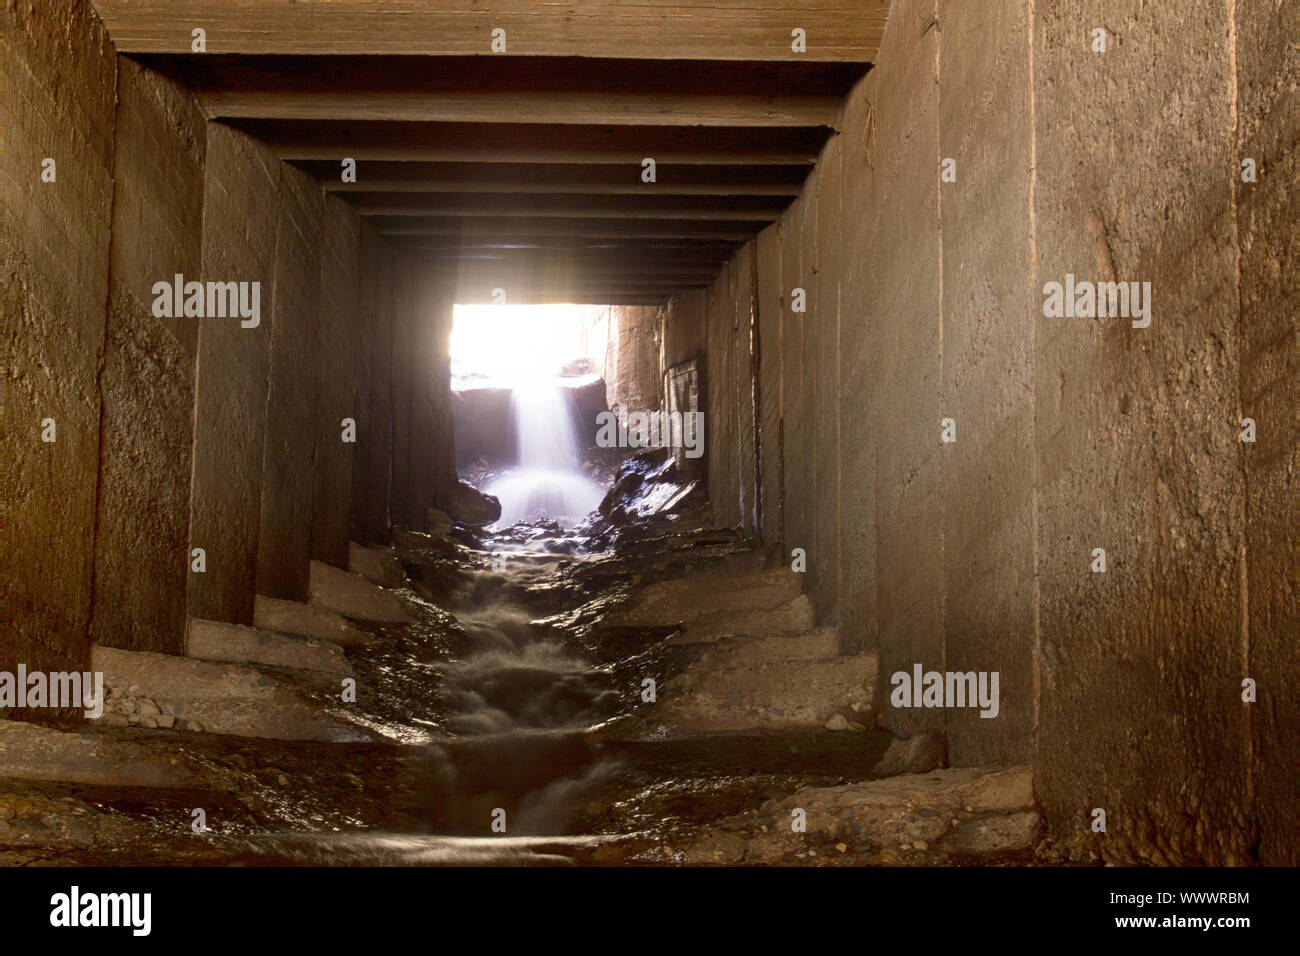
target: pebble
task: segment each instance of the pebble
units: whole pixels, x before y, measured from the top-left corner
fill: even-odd
[[[140,717],[140,726],[147,728],[157,728],[157,721],[155,716],[146,714]]]
[[[156,720],[157,726],[170,729],[175,725],[175,716],[165,714],[161,714],[155,718]]]
[[[838,852],[842,853],[846,853],[848,848],[847,844],[842,842],[835,844],[835,848]]]
[[[846,730],[848,727],[848,722],[844,716],[837,713],[827,720],[824,726],[827,730],[838,731]]]
[[[139,713],[143,716],[147,715],[151,716],[155,716],[161,712],[156,703],[147,698],[141,698],[138,703]]]

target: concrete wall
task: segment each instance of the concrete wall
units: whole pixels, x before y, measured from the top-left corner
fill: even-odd
[[[255,593],[304,599],[310,558],[346,564],[349,535],[384,541],[392,519],[394,448],[410,480],[401,492],[403,512],[423,520],[424,508],[444,502],[454,474],[447,349],[449,302],[411,280],[394,296],[394,250],[362,227],[353,209],[244,134],[205,121],[192,94],[144,66],[117,57],[90,4],[7,1],[4,11],[6,161],[3,170],[4,307],[11,369],[4,406],[7,459],[4,493],[10,535],[0,670],[85,668],[93,641],[133,650],[183,653],[187,615],[250,624]],[[186,280],[260,282],[260,323],[245,329],[237,317],[155,317],[153,285],[179,274]],[[394,443],[396,390],[406,397],[403,445]],[[357,443],[342,441],[342,419],[357,419]],[[191,572],[191,548],[205,549],[205,571]],[[42,182],[42,159],[56,160],[54,182]],[[43,419],[54,419],[55,441],[42,441]],[[399,306],[407,338],[391,333]]]
[[[4,583],[5,624],[0,635],[0,668],[12,671],[18,662],[47,669],[83,666],[88,659],[101,408],[98,375],[104,352],[112,198],[116,58],[102,26],[85,8],[23,0],[7,0],[4,7],[2,104],[6,155],[0,171],[4,206],[0,237],[4,266],[3,301],[9,369],[3,412],[6,454],[3,489],[8,530],[8,557]],[[55,159],[56,182],[42,182],[42,160]],[[44,419],[55,420],[55,442],[42,442]]]
[[[172,82],[125,59],[119,63],[114,158],[115,177],[106,342],[100,383],[103,405],[95,551],[95,582],[91,642],[178,654],[183,651],[195,373],[198,328],[193,319],[153,317],[153,283],[180,274],[197,279],[200,273],[206,124],[192,97]]]
[[[749,482],[741,460],[744,398],[756,384],[737,347],[737,316],[750,302],[745,263],[757,254],[760,349],[757,378],[763,431],[779,422],[780,442],[762,439],[760,488],[782,487],[780,509],[762,508],[762,537],[806,550],[819,619],[838,623],[842,651],[878,647],[883,702],[899,669],[998,671],[1001,713],[991,721],[972,709],[885,709],[895,734],[944,730],[953,765],[1032,763],[1053,846],[1064,857],[1122,862],[1209,863],[1293,861],[1294,669],[1283,635],[1295,631],[1288,520],[1295,434],[1290,214],[1286,198],[1294,167],[1294,74],[1283,37],[1295,36],[1295,5],[1201,1],[1177,6],[1113,0],[1102,15],[1086,0],[1041,4],[895,0],[876,67],[858,86],[803,193],[777,223],[733,258],[707,292],[711,493],[717,522],[741,525]],[[1071,273],[1084,280],[1152,282],[1155,313],[1150,328],[1133,328],[1128,318],[1045,318],[1043,285]],[[1240,182],[1240,158],[1255,157],[1259,182]],[[1256,444],[1238,441],[1244,416],[1260,427]],[[1258,680],[1259,702],[1243,704],[1241,680]],[[1090,30],[1107,28],[1108,51],[1092,52]],[[1107,810],[1107,833],[1090,830],[1094,807]],[[1106,548],[1107,572],[1092,572],[1092,548]],[[941,419],[956,421],[956,443],[941,442]],[[806,290],[807,312],[792,311],[792,289]],[[943,159],[955,160],[955,182],[940,180]],[[763,314],[766,302],[781,302],[779,322]],[[779,373],[768,349],[779,339]]]

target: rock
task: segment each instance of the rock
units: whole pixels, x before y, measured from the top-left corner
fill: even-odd
[[[824,724],[825,728],[834,731],[841,731],[848,729],[848,722],[843,715],[836,713]]]
[[[274,633],[243,626],[192,618],[188,622],[187,656],[204,660],[241,664],[255,664],[351,677],[352,671],[341,648],[332,643],[305,636]]]
[[[161,714],[155,718],[158,727],[166,729],[170,729],[174,726],[176,718],[169,714]]]
[[[474,526],[486,525],[501,518],[501,503],[496,497],[484,494],[466,482],[459,481],[451,488],[451,499],[448,512],[455,521]]]
[[[311,604],[355,619],[394,623],[410,623],[414,620],[407,613],[397,596],[359,576],[313,560],[310,565],[309,589]]]
[[[447,513],[438,509],[428,508],[426,512],[426,529],[429,534],[440,537],[447,535],[451,532],[453,525],[453,520]]]
[[[160,710],[155,702],[147,698],[143,698],[138,701],[138,712],[142,718],[155,716],[159,714]]]
[[[22,721],[0,720],[0,776],[32,780],[44,780],[107,786],[135,786],[161,788],[197,788],[205,785],[199,771],[185,760],[160,756],[143,745],[87,732],[79,733],[58,730]]]
[[[1034,843],[1040,832],[1040,816],[1031,810],[1014,813],[983,817],[969,822],[957,828],[943,841],[943,848],[951,852],[979,854],[1026,849]]]
[[[304,697],[298,689],[249,667],[148,652],[134,652],[94,645],[91,649],[91,669],[136,682],[170,714],[183,720],[187,730],[209,729],[216,733],[289,740],[356,741],[373,739],[371,734],[328,714]]]
[[[372,637],[335,612],[303,603],[272,598],[256,595],[254,607],[254,625],[260,630],[312,637],[327,641],[342,647],[366,647],[373,643]]]
[[[834,787],[809,788],[763,806],[763,813],[779,821],[787,820],[793,807],[805,809],[808,834],[822,833],[836,840],[887,847],[915,846],[920,842],[931,846],[954,830],[951,821],[965,806],[980,807],[985,819],[1002,816],[1038,818],[1033,805],[1031,768],[961,768],[937,770],[924,774],[910,774]],[[1026,829],[1027,818],[987,825],[991,834],[986,845],[1002,847],[1016,835],[1011,828],[1014,823]],[[968,853],[979,842],[973,836],[958,841]]]
[[[942,734],[921,734],[905,739],[896,739],[890,745],[884,756],[873,769],[873,773],[882,777],[904,774],[923,774],[942,767],[946,760],[946,743]]]
[[[349,571],[360,575],[372,583],[385,587],[401,587],[407,580],[404,568],[396,557],[382,549],[365,547],[350,541],[349,546]]]
[[[140,722],[140,726],[151,729],[157,728],[158,725],[155,716],[149,715],[141,716]]]

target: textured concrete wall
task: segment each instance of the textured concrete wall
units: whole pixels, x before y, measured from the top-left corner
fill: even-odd
[[[366,540],[386,543],[392,519],[394,416],[395,399],[393,373],[393,329],[394,325],[393,258],[390,248],[370,227],[362,230],[362,301],[370,353],[370,426],[361,437],[359,452],[366,462],[367,473],[365,489],[366,515]]]
[[[947,714],[950,760],[958,764],[1025,763],[1032,758],[1034,706],[1034,330],[1042,305],[1028,280],[1032,267],[1030,180],[1033,129],[1030,108],[1028,7],[1022,3],[945,4],[943,29],[938,31],[938,155],[955,162],[955,182],[940,181],[938,193],[942,272],[941,322],[942,415],[956,420],[957,442],[944,448],[942,500],[944,627],[947,671],[999,671],[1000,711],[996,719],[981,718],[976,709],[954,709]]]
[[[265,441],[262,467],[256,593],[272,597],[300,601],[307,600],[314,495],[313,476],[317,416],[320,408],[318,374],[323,359],[320,344],[323,198],[318,184],[305,174],[288,166],[281,168],[276,228],[273,300],[276,306],[270,329],[270,377],[265,399]]]
[[[354,207],[331,195],[324,200],[320,241],[320,308],[317,323],[316,406],[314,410],[315,445],[311,537],[311,557],[340,567],[347,564],[351,502],[352,461],[356,442],[344,440],[343,419],[356,420],[361,328],[359,308],[360,224]]]
[[[761,473],[759,477],[761,499],[760,532],[765,543],[772,544],[782,541],[784,489],[783,485],[782,358],[782,331],[784,322],[782,292],[781,248],[779,226],[771,225],[760,234],[755,243],[756,271],[755,300],[758,318],[759,363],[758,374],[758,394]]]
[[[840,493],[839,642],[842,653],[856,653],[877,645],[879,630],[877,608],[875,494],[877,442],[880,436],[876,371],[881,360],[880,341],[874,333],[875,317],[882,308],[872,257],[880,254],[883,244],[878,242],[877,220],[884,204],[877,199],[872,140],[878,71],[871,71],[846,100],[843,123],[841,231],[843,251],[840,266],[841,317],[838,349],[840,460]]]
[[[195,372],[198,326],[192,317],[155,318],[153,284],[181,275],[192,281],[200,276],[206,124],[192,95],[161,75],[126,60],[119,61],[114,166],[115,177],[106,344],[100,382],[103,401],[94,602],[90,641],[132,650],[180,653],[184,650],[189,549],[189,512]]]
[[[1178,6],[1114,0],[1100,14],[1091,2],[958,4],[897,0],[876,66],[849,96],[841,126],[798,199],[758,243],[760,328],[767,270],[782,270],[780,465],[764,454],[761,485],[784,482],[784,545],[809,548],[809,584],[823,620],[838,618],[842,650],[879,647],[882,700],[895,670],[998,671],[1001,713],[989,721],[972,709],[886,710],[896,734],[944,729],[954,765],[1033,761],[1053,846],[1072,858],[1171,863],[1284,862],[1294,859],[1295,671],[1285,636],[1295,632],[1288,497],[1294,475],[1293,232],[1288,195],[1294,172],[1294,73],[1283,38],[1296,34],[1294,5],[1199,0]],[[1045,318],[1043,283],[1079,279],[1152,282],[1155,312],[1150,329],[1133,328],[1128,318]],[[724,412],[742,387],[725,323],[736,310],[735,257],[708,292],[709,407]],[[720,518],[734,517],[744,478],[715,447],[714,506]],[[806,314],[788,308],[793,287],[809,292]],[[1257,421],[1257,442],[1239,442],[1242,417]],[[1259,681],[1259,702],[1242,703],[1242,679]],[[1240,160],[1254,157],[1259,181],[1241,182]],[[941,442],[940,419],[955,419],[957,442]],[[1091,50],[1091,29],[1107,29],[1107,52]],[[1091,831],[1094,807],[1107,810],[1108,832]],[[1093,548],[1106,548],[1106,573],[1092,572]],[[725,417],[711,437],[740,441]],[[940,181],[943,159],[955,160],[956,181]],[[759,389],[776,378],[763,359]]]
[[[195,414],[190,545],[206,550],[206,573],[189,573],[189,615],[234,623],[251,623],[260,528],[267,389],[271,368],[271,335],[276,309],[274,290],[280,164],[265,147],[244,135],[216,124],[209,126],[203,214],[203,281],[260,282],[260,324],[246,329],[237,318],[198,318],[199,360]]]
[[[19,661],[43,670],[87,666],[101,401],[96,379],[104,348],[112,194],[115,55],[105,32],[86,7],[24,0],[6,0],[4,10],[2,103],[6,154],[0,172],[3,189],[3,297],[9,372],[3,411],[7,463],[3,476],[7,527],[22,531],[9,537],[4,589],[6,622],[0,644],[0,667],[11,671]],[[56,160],[56,182],[41,182],[42,159]],[[57,441],[42,442],[42,419],[55,419]]]
[[[662,407],[662,377],[659,333],[661,317],[657,306],[623,306],[610,309],[611,333],[605,361],[607,396],[610,407],[622,406],[629,411],[655,410]]]
[[[941,280],[938,230],[937,120],[938,112],[936,3],[932,0],[911,0],[894,4],[877,67],[881,74],[876,92],[874,170],[878,213],[867,270],[876,289],[876,308],[868,317],[880,351],[874,377],[871,427],[877,428],[875,507],[881,700],[887,699],[890,674],[921,664],[926,669],[943,670],[944,470],[954,448],[941,442],[942,401],[940,296]],[[901,735],[942,728],[945,716],[940,709],[888,709],[889,728]]]
[[[1239,412],[1257,421],[1257,442],[1240,445],[1245,480],[1246,588],[1248,595],[1248,673],[1258,681],[1259,701],[1249,713],[1253,762],[1251,785],[1259,809],[1254,820],[1262,864],[1296,865],[1294,836],[1298,825],[1293,779],[1278,769],[1297,766],[1294,568],[1295,357],[1296,243],[1293,197],[1297,130],[1297,63],[1289,45],[1300,32],[1300,7],[1294,4],[1237,3],[1235,24],[1236,162],[1253,157],[1259,171],[1257,183],[1234,182],[1238,236],[1240,327]]]
[[[1057,839],[1075,849],[1117,860],[1228,862],[1245,858],[1252,846],[1250,711],[1239,698],[1250,655],[1244,580],[1245,496],[1237,422],[1240,356],[1236,221],[1231,6],[1209,1],[1172,6],[1116,3],[1108,52],[1093,54],[1078,34],[1092,18],[1086,4],[1063,3],[1041,13],[1034,26],[1037,183],[1035,204],[1038,281],[1063,278],[1064,272],[1152,282],[1154,305],[1150,329],[1134,329],[1122,320],[1039,320],[1037,349],[1042,681],[1039,790]],[[1091,547],[1106,547],[1110,558],[1106,575],[1082,572]],[[1108,833],[1102,838],[1087,829],[1088,813],[1098,805],[1108,810]],[[1084,151],[1070,129],[1090,130]]]

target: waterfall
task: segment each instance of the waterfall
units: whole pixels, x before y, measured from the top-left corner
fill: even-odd
[[[580,448],[571,417],[567,391],[558,380],[539,380],[516,387],[511,393],[512,421],[516,431],[518,467],[492,482],[485,490],[500,499],[503,512],[496,526],[504,528],[521,521],[545,518],[555,520],[567,528],[575,525],[599,505],[604,491],[580,471]]]

